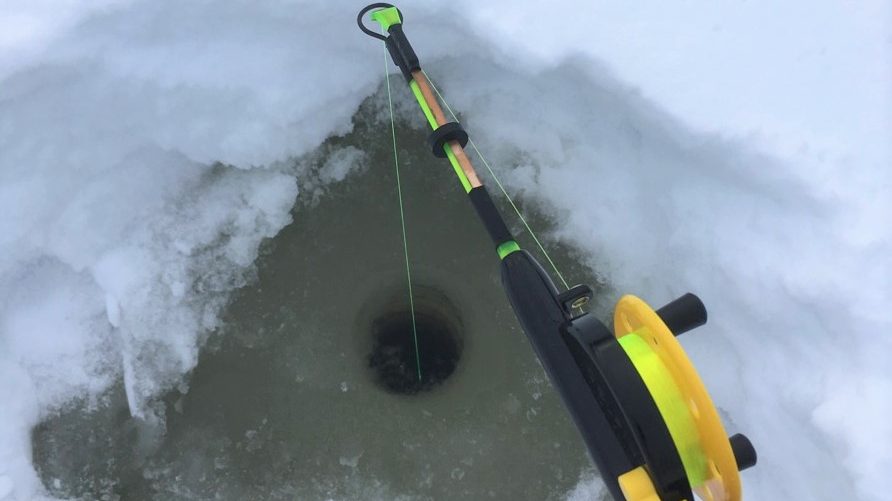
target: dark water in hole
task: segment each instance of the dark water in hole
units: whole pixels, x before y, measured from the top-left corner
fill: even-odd
[[[369,367],[374,371],[377,382],[387,390],[398,394],[413,395],[419,392],[431,390],[451,376],[458,364],[461,353],[461,345],[460,334],[440,315],[427,311],[417,311],[413,317],[411,311],[404,310],[387,314],[374,322],[372,332],[373,342],[369,360]]]
[[[327,141],[310,163],[318,165],[347,145],[366,150],[365,169],[319,191],[316,204],[306,187],[293,211],[294,222],[265,244],[257,263],[257,282],[236,292],[219,331],[213,334],[185,383],[156,402],[164,426],[130,419],[122,389],[112,390],[98,407],[74,406],[41,422],[32,432],[34,462],[47,489],[56,496],[89,499],[511,499],[561,499],[590,465],[578,436],[518,326],[500,286],[497,255],[447,163],[431,157],[422,129],[398,127],[411,266],[417,287],[446,296],[461,317],[455,368],[430,390],[407,396],[382,389],[369,366],[374,321],[385,311],[406,311],[405,267],[389,137],[373,110],[380,101],[368,101],[356,116],[354,133]],[[580,281],[591,279],[566,248],[555,247],[554,256],[565,275]],[[441,347],[421,345],[422,357],[432,357]],[[518,230],[520,244],[532,249],[531,241]],[[545,228],[547,221],[532,217],[536,228]]]

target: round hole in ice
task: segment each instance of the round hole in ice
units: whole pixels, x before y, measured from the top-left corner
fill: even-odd
[[[373,372],[376,383],[388,392],[405,395],[412,395],[431,390],[447,380],[454,372],[461,356],[462,344],[460,325],[449,313],[450,308],[438,308],[434,305],[424,302],[416,305],[414,330],[411,310],[407,308],[383,312],[371,323],[372,345],[368,358],[368,366]]]

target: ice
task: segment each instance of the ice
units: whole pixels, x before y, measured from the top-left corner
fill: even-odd
[[[353,468],[357,467],[362,456],[363,456],[364,452],[360,450],[360,451],[343,456],[339,457],[339,464],[346,467]]]
[[[892,410],[892,375],[889,368],[892,229],[890,46],[890,8],[887,2],[793,2],[782,5],[730,1],[692,5],[638,3],[607,6],[572,0],[524,5],[499,0],[482,4],[464,1],[440,7],[407,1],[408,31],[423,61],[511,188],[555,217],[557,236],[582,249],[585,258],[617,288],[662,302],[690,289],[702,296],[711,312],[708,332],[691,334],[685,343],[733,429],[749,433],[760,452],[760,465],[743,476],[752,498],[879,499],[892,463],[892,427],[881,418]],[[248,282],[259,244],[289,223],[300,175],[279,164],[350,128],[350,116],[381,80],[382,49],[355,30],[356,6],[306,2],[12,1],[0,7],[0,403],[0,499],[34,499],[44,494],[30,462],[29,430],[39,419],[74,400],[94,398],[123,377],[132,415],[164,421],[154,396],[177,385],[196,362],[198,351],[232,290]],[[364,166],[363,152],[351,146],[320,170],[319,183],[338,182]],[[569,499],[597,493],[597,479],[585,478]]]

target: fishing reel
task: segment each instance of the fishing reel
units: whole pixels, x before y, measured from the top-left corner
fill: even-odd
[[[686,294],[656,311],[634,295],[623,296],[615,307],[613,332],[591,314],[572,315],[579,303],[592,296],[591,288],[581,285],[559,294],[550,279],[533,257],[524,251],[512,253],[503,260],[503,282],[517,314],[541,361],[571,414],[612,496],[621,501],[693,501],[693,494],[706,501],[738,501],[741,497],[739,471],[756,464],[756,452],[744,434],[728,437],[706,389],[676,337],[707,322],[704,304],[694,294]]]

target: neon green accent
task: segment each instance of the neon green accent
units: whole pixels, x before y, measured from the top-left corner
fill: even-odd
[[[472,138],[469,138],[469,143],[485,166],[502,193],[506,198],[516,213],[526,229],[566,289],[571,288],[565,279],[524,217],[520,210],[514,202],[485,158],[476,145]],[[452,117],[454,121],[459,122],[458,118],[451,108],[430,77],[422,69],[422,73],[424,74],[435,93]]]
[[[385,48],[384,62],[388,101],[390,113],[394,160],[398,194],[402,233],[403,246],[404,250],[408,291],[410,306],[416,362],[418,380],[422,381],[422,376],[420,354],[418,341],[412,284],[406,228],[401,187],[395,128],[395,124],[388,68],[387,51]]]
[[[383,32],[387,33],[388,29],[393,25],[402,23],[401,18],[396,7],[389,7],[371,12],[371,18],[380,24]]]
[[[416,81],[413,79],[409,85],[415,97],[427,119],[432,130],[436,130],[438,126],[437,122],[420,89]]]
[[[468,194],[473,187],[470,182],[463,170],[451,148],[447,145],[444,145],[444,150],[451,164],[463,187]]]
[[[520,251],[520,247],[515,241],[511,240],[503,243],[498,246],[497,251],[499,255],[500,259],[504,259],[510,254],[516,251]]]
[[[672,439],[677,449],[691,487],[699,487],[709,477],[707,459],[700,445],[699,432],[680,390],[675,384],[672,376],[656,352],[636,333],[640,331],[620,337],[618,341],[632,362],[644,382],[669,430]]]

